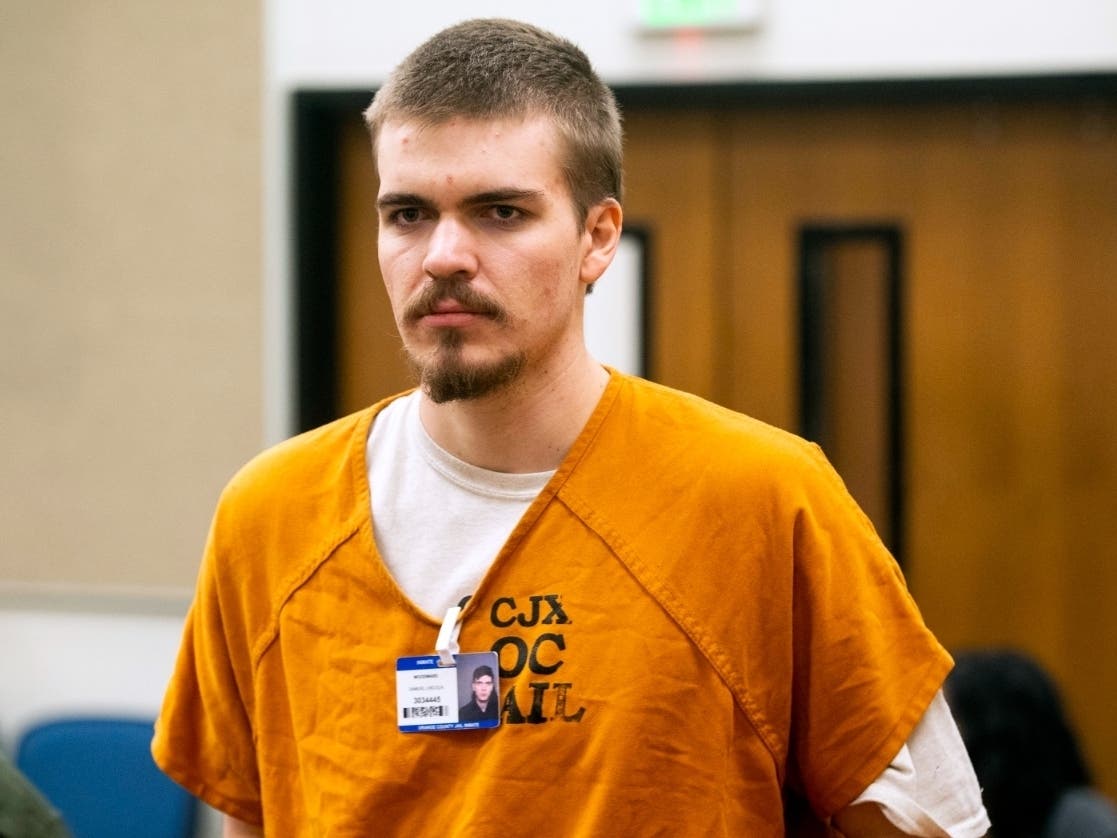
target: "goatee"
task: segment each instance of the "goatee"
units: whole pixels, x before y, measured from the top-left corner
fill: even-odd
[[[459,333],[450,331],[443,334],[434,359],[425,363],[410,355],[409,360],[418,378],[422,391],[436,404],[459,400],[477,399],[505,389],[517,379],[525,363],[524,353],[516,353],[489,363],[465,363],[461,356],[462,339]]]
[[[491,362],[471,364],[463,360],[464,335],[453,328],[440,332],[438,346],[430,357],[422,359],[407,351],[408,360],[424,392],[435,403],[481,398],[507,387],[518,377],[525,364],[525,354],[516,353]],[[432,282],[407,308],[404,315],[405,322],[414,322],[436,311],[441,302],[452,299],[472,312],[491,318],[497,325],[507,323],[507,314],[498,303],[479,293],[466,281],[449,280]]]

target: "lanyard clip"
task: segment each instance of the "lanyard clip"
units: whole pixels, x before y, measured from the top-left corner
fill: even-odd
[[[459,619],[462,609],[461,604],[448,609],[437,637],[435,649],[440,659],[440,666],[451,667],[456,665],[455,656],[459,653],[460,649],[458,642],[461,626]]]

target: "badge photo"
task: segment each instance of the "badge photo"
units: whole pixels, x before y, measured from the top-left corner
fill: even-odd
[[[437,655],[399,658],[397,662],[397,719],[399,730],[407,733],[416,732],[483,729],[494,728],[500,725],[500,707],[499,667],[496,652],[453,654],[454,666],[444,666]]]

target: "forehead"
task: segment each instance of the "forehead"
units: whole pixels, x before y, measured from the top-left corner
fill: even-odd
[[[421,191],[450,187],[490,189],[497,185],[551,190],[564,187],[560,134],[552,119],[541,115],[488,119],[455,117],[443,122],[428,124],[404,120],[387,120],[378,131],[376,145],[376,163],[381,182],[381,191]]]

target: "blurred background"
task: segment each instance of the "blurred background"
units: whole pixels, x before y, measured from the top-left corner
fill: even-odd
[[[626,256],[616,273],[621,295],[591,297],[591,340],[605,345],[625,324],[622,366],[819,440],[896,554],[930,626],[951,650],[1006,645],[1034,655],[1058,680],[1102,789],[1117,794],[1117,527],[1117,3],[1101,0],[899,3],[886,0],[566,3],[426,2],[420,14],[355,0],[238,2],[6,0],[0,4],[0,184],[0,748],[8,750],[31,720],[72,710],[154,714],[171,667],[212,509],[225,480],[260,448],[407,385],[375,262],[374,178],[359,113],[391,67],[427,35],[465,16],[518,16],[579,42],[617,93],[627,120]]]

